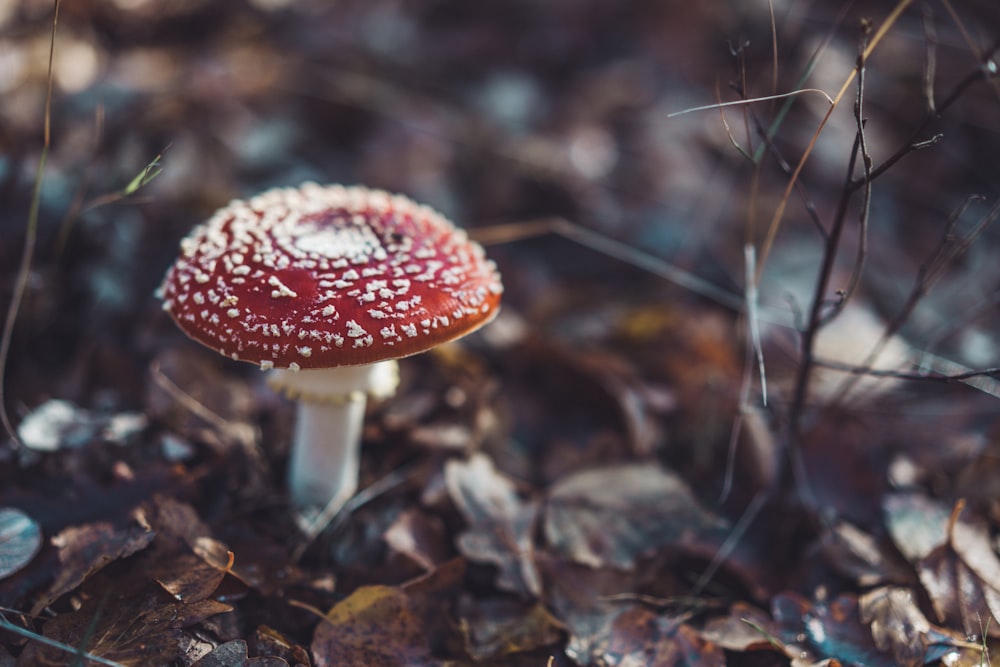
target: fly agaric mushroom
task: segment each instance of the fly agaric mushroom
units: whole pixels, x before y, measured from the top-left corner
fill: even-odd
[[[301,508],[337,507],[347,501],[357,489],[361,432],[366,396],[387,397],[394,392],[399,379],[395,359],[419,353],[474,331],[496,317],[503,286],[494,263],[485,258],[483,250],[443,216],[404,197],[362,187],[322,186],[310,182],[298,188],[272,189],[247,200],[234,200],[181,241],[182,255],[166,275],[160,289],[164,308],[188,336],[232,359],[254,363],[271,372],[270,384],[299,404],[288,472],[292,503]]]

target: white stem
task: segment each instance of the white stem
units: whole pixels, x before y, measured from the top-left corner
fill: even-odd
[[[297,417],[288,469],[289,487],[292,503],[301,510],[324,510],[324,514],[332,514],[351,498],[357,489],[360,457],[360,447],[367,394],[380,399],[392,395],[398,383],[398,368],[394,359],[361,366],[303,370],[278,369],[271,372],[269,380],[271,386],[297,401]]]
[[[335,501],[338,508],[349,500],[357,490],[360,459],[360,447],[366,399],[363,392],[357,392],[342,403],[321,403],[299,400],[288,472],[289,487],[293,504],[301,508],[310,507],[320,510]]]

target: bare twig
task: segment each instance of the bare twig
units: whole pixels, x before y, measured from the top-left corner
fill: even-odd
[[[851,198],[851,192],[845,183],[834,219],[832,228],[824,246],[821,266],[814,287],[814,291],[809,312],[805,321],[800,341],[800,358],[793,387],[793,396],[788,416],[788,442],[790,455],[795,456],[799,435],[800,421],[805,404],[809,378],[812,370],[815,341],[821,327],[822,312],[840,241],[845,226],[848,204]],[[849,184],[860,149],[860,136],[856,136],[850,155],[846,180]]]
[[[969,324],[1000,304],[1000,288],[967,309],[960,318],[948,321],[931,333],[923,347],[923,353],[929,353],[935,349],[945,340],[957,333],[966,329]]]
[[[901,147],[881,164],[874,168],[869,176],[869,180],[875,180],[885,173],[903,158],[915,150],[931,145],[940,139],[939,135],[924,140],[920,139],[932,122],[938,118],[974,84],[997,76],[996,64],[991,60],[1000,49],[1000,38],[984,54],[979,65],[967,74],[941,102],[937,104],[934,111],[928,111]],[[865,178],[862,177],[851,183],[852,190],[863,186]]]
[[[905,371],[893,369],[878,369],[867,366],[861,366],[827,359],[815,358],[814,365],[847,373],[856,376],[863,376],[948,383],[958,382],[979,377],[995,377],[1000,379],[1000,367],[972,370],[950,374],[933,371]]]
[[[857,95],[854,111],[859,150],[861,155],[863,171],[865,176],[861,207],[859,218],[858,245],[854,265],[846,287],[836,307],[821,320],[821,325],[826,324],[842,309],[855,293],[861,280],[868,248],[868,228],[870,213],[872,190],[871,174],[873,161],[868,151],[865,132],[866,123],[863,111],[866,71],[866,63],[864,59],[865,43],[869,33],[865,30],[862,35],[862,41],[859,48],[857,87]]]
[[[821,120],[796,166],[774,213],[759,255],[758,280],[765,266],[782,220],[792,191],[822,132],[836,108],[856,76],[857,68],[855,68],[844,82],[841,88],[834,97],[830,108]],[[900,0],[868,43],[862,58],[866,61],[878,45],[913,0]]]
[[[956,238],[955,229],[962,216],[968,207],[976,198],[970,196],[957,210],[949,220],[944,233],[937,247],[919,269],[915,284],[900,310],[888,325],[859,368],[870,369],[893,336],[897,334],[908,320],[916,306],[954,261],[966,252],[976,238],[1000,216],[1000,203],[996,204],[965,236]],[[841,401],[853,387],[857,380],[857,373],[853,377],[847,378],[835,394],[834,403]]]

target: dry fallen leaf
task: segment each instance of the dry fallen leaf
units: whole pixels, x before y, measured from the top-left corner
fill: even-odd
[[[358,589],[331,609],[316,628],[311,647],[316,667],[418,667],[435,664],[431,657],[429,639],[425,629],[425,610],[421,604],[401,589],[387,586],[367,586]]]
[[[634,607],[619,615],[613,622],[604,660],[609,664],[624,665],[659,665],[677,667],[725,667],[726,659],[722,649],[676,618],[657,614],[644,607]]]
[[[779,594],[772,602],[772,613],[779,631],[778,638],[784,643],[786,655],[798,656],[799,663],[793,661],[793,665],[814,663],[821,659],[833,658],[847,664],[859,664],[868,667],[898,667],[890,654],[879,650],[875,644],[870,629],[861,621],[857,598],[847,594],[828,602],[813,602],[794,594]]]
[[[937,621],[949,627],[959,628],[968,636],[987,634],[993,638],[1000,635],[1000,561],[993,548],[988,524],[959,503],[953,511],[945,505],[918,494],[890,496],[886,501],[887,523],[894,541],[911,562],[930,601]]]
[[[158,558],[150,567],[148,571],[149,576],[162,586],[177,601],[192,602],[206,599],[215,592],[225,575],[225,571],[211,566],[198,556],[192,553],[173,553],[171,554],[158,554]]]
[[[854,579],[859,586],[866,587],[888,582],[905,583],[912,580],[913,574],[908,565],[899,558],[890,545],[851,523],[840,519],[825,528],[820,539],[820,545],[825,558],[829,565],[843,575]]]
[[[465,638],[466,651],[477,661],[498,658],[557,644],[565,633],[565,627],[545,606],[538,603],[530,604],[508,598],[496,598],[484,600],[474,600],[470,597],[465,597],[460,602],[458,614]]]
[[[871,630],[874,641],[879,650],[891,652],[900,667],[907,666],[915,667],[923,664],[928,642],[927,635],[931,628],[930,623],[915,604],[912,591],[902,588],[882,587],[869,592],[859,599],[859,608],[862,621],[871,624]]]
[[[44,593],[40,595],[32,610],[32,615],[36,615],[58,598],[77,587],[89,577],[114,561],[126,558],[146,548],[154,539],[156,533],[143,526],[134,524],[124,528],[117,528],[109,523],[102,522],[67,528],[52,538],[52,543],[58,550],[61,566],[55,580]]]
[[[85,584],[81,607],[75,611],[60,614],[45,622],[43,632],[45,637],[119,663],[126,667],[144,667],[169,664],[179,655],[183,630],[212,616],[232,610],[229,605],[213,600],[206,600],[191,604],[165,601],[159,588],[149,582],[142,572],[134,572],[129,576],[112,581],[101,576],[92,578]],[[18,659],[18,667],[74,665],[77,657],[53,647],[32,641]]]
[[[524,595],[538,596],[541,591],[541,582],[533,557],[534,548],[532,537],[537,511],[537,503],[520,499],[511,480],[497,471],[487,456],[477,453],[467,461],[449,461],[445,469],[445,479],[450,496],[469,524],[469,528],[458,537],[458,548],[471,561],[491,563],[500,568],[496,583],[499,588]]]
[[[917,605],[913,591],[899,587],[882,587],[868,592],[859,599],[859,608],[862,621],[871,624],[872,637],[879,650],[891,652],[898,665],[916,667],[942,658],[957,651],[960,644],[962,649],[968,649],[970,645],[963,637],[932,626]]]
[[[731,607],[727,616],[710,619],[700,633],[706,638],[726,650],[740,652],[770,650],[782,650],[783,647],[776,637],[780,631],[771,618],[763,611],[744,602],[736,602]]]
[[[686,484],[676,475],[650,463],[600,468],[571,475],[558,483],[551,489],[546,505],[544,526],[546,539],[554,551],[577,562],[596,568],[610,566],[625,569],[633,567],[640,556],[647,555],[668,546],[695,549],[710,556],[728,533],[728,522],[702,508]]]
[[[253,636],[251,645],[255,654],[262,655],[269,655],[282,658],[290,665],[310,665],[311,661],[305,648],[297,644],[278,631],[270,627],[262,625],[258,627]]]

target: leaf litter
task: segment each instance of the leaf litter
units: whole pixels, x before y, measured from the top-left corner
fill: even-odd
[[[16,508],[0,508],[0,579],[5,578],[12,575],[27,565],[36,556],[42,545],[42,536],[40,526],[28,515]]]
[[[763,56],[765,17],[698,4],[683,8],[540,5],[529,12],[483,4],[439,7],[191,0],[183,3],[90,3],[67,10],[57,82],[46,186],[39,191],[39,251],[32,274],[14,275],[37,148],[44,75],[31,64],[50,34],[41,7],[0,14],[13,73],[0,114],[0,132],[10,143],[4,173],[0,291],[22,298],[2,387],[21,442],[0,445],[0,603],[4,607],[0,665],[91,664],[77,652],[126,665],[436,664],[464,665],[975,665],[988,664],[1000,610],[1000,563],[995,542],[995,404],[949,387],[880,380],[887,390],[844,407],[809,404],[806,461],[820,478],[822,511],[804,518],[796,501],[766,505],[711,581],[700,578],[764,479],[736,450],[732,493],[720,500],[727,448],[749,438],[730,435],[741,397],[740,321],[733,313],[561,239],[536,239],[490,248],[507,277],[506,337],[485,331],[458,348],[406,361],[399,402],[369,410],[362,486],[399,475],[402,481],[366,498],[306,549],[290,517],[283,484],[292,409],[266,389],[262,374],[199,351],[165,324],[151,293],[189,226],[235,195],[308,178],[362,181],[413,194],[468,223],[552,215],[568,238],[606,238],[613,257],[628,259],[612,236],[645,248],[632,264],[674,269],[659,274],[698,276],[723,303],[742,292],[744,234],[728,221],[771,215],[772,193],[742,190],[744,165],[730,158],[718,127],[695,114],[663,122],[684,97],[710,101],[714,91],[677,82],[718,80],[720,47],[698,36],[753,32],[738,58]],[[872,223],[865,298],[887,311],[908,270],[921,265],[939,212],[967,193],[941,191],[956,180],[992,188],[993,103],[970,95],[961,123],[933,129],[979,150],[905,159],[877,193],[907,225],[907,234]],[[955,287],[896,334],[967,363],[991,364],[996,317],[987,307],[996,275],[988,237],[952,269]],[[783,443],[788,393],[800,331],[789,329],[790,346],[764,329],[760,349],[768,365],[768,410],[753,404],[755,438],[776,451]],[[923,23],[943,34],[928,88],[959,80],[985,47],[964,42],[969,33],[928,12]],[[774,301],[803,291],[774,261],[815,264],[798,237],[782,246],[782,232],[757,290],[761,323],[775,317]],[[839,185],[821,175],[845,153],[825,144],[801,190],[822,231]],[[788,32],[852,53],[857,33],[781,15],[779,55],[797,56]],[[871,128],[911,129],[925,90],[867,107]],[[898,82],[916,81],[934,38],[890,43],[903,57],[878,61]],[[904,484],[888,479],[888,461],[902,454],[920,469]],[[948,20],[991,26],[989,10],[964,4]],[[824,78],[849,74],[821,49],[814,64]],[[679,62],[694,69],[665,87],[661,75]],[[776,126],[781,151],[800,151],[794,135]],[[785,321],[808,304],[793,296],[780,310]],[[792,125],[813,124],[813,114],[796,106]],[[950,329],[927,333],[939,310]],[[754,163],[766,185],[770,166]]]

